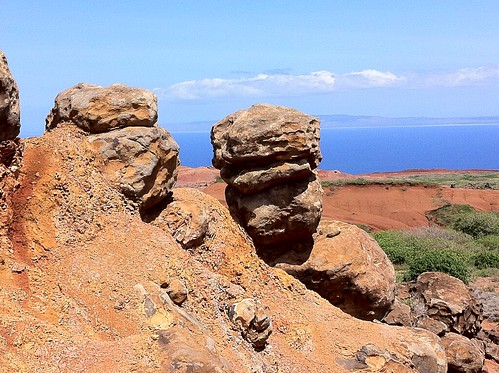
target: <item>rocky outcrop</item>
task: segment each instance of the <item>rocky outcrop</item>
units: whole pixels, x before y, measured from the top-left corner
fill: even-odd
[[[381,320],[391,307],[395,296],[395,272],[393,266],[383,251],[372,237],[364,231],[357,227],[346,223],[335,221],[321,221],[316,234],[314,234],[310,250],[301,251],[287,251],[279,257],[273,259],[270,263],[284,270],[305,284],[309,289],[314,290],[334,305],[340,308],[345,312],[362,319],[371,320],[376,319]]]
[[[18,86],[11,73],[5,55],[0,50],[0,163],[6,166],[10,166],[15,158],[19,158],[19,139],[17,138],[20,132],[20,116],[19,93]]]
[[[179,164],[179,148],[177,144],[166,130],[157,126],[157,97],[151,92],[143,89],[127,87],[121,84],[115,84],[105,88],[89,84],[81,83],[64,91],[56,97],[54,107],[46,118],[46,130],[53,130],[62,124],[71,125],[90,133],[86,138],[93,146],[102,162],[102,172],[126,197],[140,205],[141,212],[144,212],[161,202],[168,196],[175,183]]]
[[[424,316],[440,322],[444,324],[445,332],[454,332],[472,338],[476,336],[480,329],[483,318],[481,305],[473,296],[469,288],[460,280],[444,273],[436,272],[427,272],[420,275],[417,279],[412,289],[414,303],[417,304],[416,309],[416,319]]]
[[[427,330],[441,337],[444,345],[449,363],[449,372],[481,372],[484,365],[485,357],[496,360],[493,352],[496,345],[488,329],[482,325],[483,318],[482,305],[475,297],[472,291],[462,281],[447,274],[438,272],[427,272],[420,275],[415,282],[405,286],[406,290],[399,289],[399,295],[408,305],[397,299],[391,311],[385,316],[384,321],[392,325],[413,326]]]
[[[265,346],[272,332],[272,323],[270,318],[264,311],[260,305],[253,298],[247,298],[230,306],[228,310],[228,315],[230,320],[242,334],[245,339],[252,344],[255,349],[262,350]]]
[[[172,197],[170,202],[156,217],[145,217],[152,224],[170,233],[184,249],[190,249],[201,245],[207,232],[209,215],[205,206],[199,202],[199,192],[194,189],[188,189],[182,188],[172,190]]]
[[[1,291],[0,356],[0,371],[59,372],[90,371],[176,371],[285,372],[352,372],[351,366],[380,367],[379,371],[444,373],[446,369],[445,352],[437,337],[427,331],[361,321],[344,313],[281,270],[269,267],[257,256],[252,241],[218,201],[198,191],[190,196],[204,207],[209,218],[206,234],[200,247],[184,250],[168,231],[144,222],[138,213],[138,207],[130,203],[103,175],[95,151],[82,132],[75,127],[71,130],[60,126],[36,139],[26,140],[24,159],[20,172],[20,184],[13,196],[15,220],[9,231],[14,243],[12,250],[2,250],[0,264]],[[264,306],[264,312],[272,321],[272,331],[261,352],[254,349],[252,333],[247,339],[230,319],[227,310],[244,299],[253,299]],[[178,299],[179,306],[171,300],[186,292],[174,285],[174,279],[179,279],[188,290],[187,299]],[[254,332],[265,326],[265,318],[257,316]]]
[[[229,185],[226,189],[226,200],[231,210],[258,246],[283,245],[287,243],[293,243],[309,239],[316,230],[322,209],[322,188],[316,174],[312,173],[307,179],[293,182],[279,184],[252,194],[242,194]]]
[[[84,83],[80,83],[56,95],[54,107],[46,118],[46,129],[50,130],[65,122],[69,122],[88,132],[95,133],[106,132],[114,129],[132,126],[149,127],[154,126],[157,120],[157,98],[153,93],[145,89],[133,88],[120,84],[115,84],[105,88],[98,86]]]
[[[166,129],[156,127],[129,127],[99,134],[90,135],[86,138],[94,147],[104,160],[103,173],[129,198],[140,202],[142,210],[147,210],[167,197],[175,183],[179,161],[178,155],[179,147]]]
[[[231,211],[247,231],[257,245],[266,246],[309,239],[318,225],[322,208],[322,189],[315,170],[322,158],[319,145],[319,121],[296,110],[272,105],[254,105],[250,109],[239,111],[226,117],[214,125],[211,132],[211,139],[214,150],[213,165],[221,170],[221,176],[228,184],[226,191],[226,199]]]
[[[459,334],[453,333],[446,333],[441,339],[445,349],[448,365],[449,372],[476,373],[482,372],[482,366],[483,368],[485,358],[484,353],[479,347],[467,338]]]

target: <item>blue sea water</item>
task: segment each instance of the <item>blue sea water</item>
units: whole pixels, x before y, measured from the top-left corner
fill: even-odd
[[[432,169],[436,168],[459,169],[499,169],[499,124],[478,125],[474,124],[466,125],[392,127],[372,127],[321,129],[321,147],[323,158],[320,168],[331,170],[335,169],[354,174],[395,171],[411,169]],[[212,150],[209,132],[171,132],[180,147],[181,164],[192,167],[211,166]]]

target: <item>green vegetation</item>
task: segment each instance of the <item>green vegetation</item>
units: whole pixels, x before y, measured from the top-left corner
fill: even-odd
[[[361,177],[352,179],[341,179],[333,181],[322,181],[322,187],[329,187],[353,185],[376,185],[399,186],[447,186],[457,188],[488,189],[492,189],[499,190],[499,172],[484,172],[480,173],[461,173],[425,174],[409,176],[402,178],[372,179],[366,179]]]
[[[448,205],[428,213],[429,220],[440,225],[404,231],[384,231],[372,233],[374,237],[390,259],[398,269],[403,271],[403,280],[414,280],[421,272],[432,271],[438,271],[446,273],[458,278],[467,284],[472,276],[494,274],[499,274],[499,214],[494,212],[490,213],[479,212],[466,205]]]

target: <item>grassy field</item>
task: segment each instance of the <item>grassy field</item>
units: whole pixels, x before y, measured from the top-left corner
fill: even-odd
[[[323,187],[328,187],[352,185],[392,185],[419,186],[445,186],[457,188],[486,189],[490,189],[499,190],[499,172],[482,172],[478,173],[442,173],[413,175],[404,177],[388,177],[384,179],[369,177],[362,177],[351,179],[343,179],[332,181],[322,181]]]

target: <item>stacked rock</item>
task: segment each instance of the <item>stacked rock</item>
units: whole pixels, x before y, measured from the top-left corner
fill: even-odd
[[[232,214],[237,218],[258,246],[276,245],[310,239],[319,222],[322,210],[322,189],[315,170],[322,159],[319,145],[320,133],[320,125],[319,120],[293,109],[269,105],[260,104],[229,115],[214,125],[211,131],[211,140],[214,150],[213,166],[221,170],[221,177],[227,182],[226,199]]]
[[[5,55],[0,50],[0,164],[10,166],[17,153],[19,146],[19,141],[18,136],[20,132],[20,117],[19,94],[18,87],[10,71]]]
[[[147,210],[165,199],[175,184],[179,162],[179,148],[177,144],[166,130],[157,126],[157,97],[148,90],[128,87],[121,84],[115,84],[105,88],[89,84],[81,83],[62,92],[56,97],[54,107],[46,118],[46,129],[50,130],[65,124],[72,124],[91,134],[86,137],[100,154],[104,161],[103,173],[129,198],[138,202],[142,211]]]

